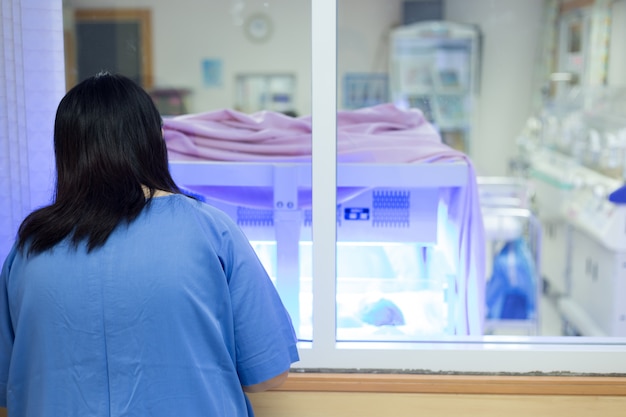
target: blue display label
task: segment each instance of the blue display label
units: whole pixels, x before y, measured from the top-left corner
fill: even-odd
[[[344,220],[370,220],[370,208],[344,208]]]

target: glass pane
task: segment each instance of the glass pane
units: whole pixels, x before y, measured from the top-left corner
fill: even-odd
[[[199,198],[223,210],[240,225],[270,275],[291,315],[300,340],[312,340],[312,308],[310,250],[311,189],[310,178],[310,111],[311,53],[310,0],[245,1],[241,0],[225,1],[67,0],[64,5],[67,82],[68,88],[101,70],[121,73],[137,81],[150,93],[164,120],[164,136],[168,146],[172,173],[179,186]],[[282,169],[279,162],[292,161],[305,162]]]
[[[434,275],[428,269],[432,264],[432,257],[436,252],[412,243],[380,243],[372,244],[339,242],[337,250],[338,266],[337,307],[338,311],[337,330],[337,340],[412,340],[416,337],[430,337],[448,335],[449,315],[446,293],[451,281],[449,275],[444,273]]]
[[[624,128],[626,124],[626,98],[621,75],[625,54],[608,46],[626,17],[624,2],[583,2],[559,8],[557,2],[493,2],[474,0],[397,2],[338,0],[338,141],[337,341],[428,340],[451,336],[548,336],[626,336],[626,315],[623,286],[623,236],[613,232],[623,228],[623,209],[618,195],[625,178]],[[466,167],[466,180],[454,176],[454,161]],[[456,192],[465,191],[465,204],[459,206]],[[408,166],[425,169],[416,174]]]
[[[440,132],[445,132],[459,149],[465,149],[469,140],[469,112],[473,79],[472,56],[476,40],[476,33],[459,26],[428,25],[418,28],[394,28],[399,16],[401,3],[343,1],[339,2],[338,69],[339,88],[338,135],[338,167],[337,320],[337,341],[408,341],[438,338],[459,332],[458,313],[454,301],[458,264],[451,262],[455,254],[439,242],[446,224],[437,219],[446,212],[445,193],[435,184],[444,178],[454,183],[463,179],[452,172],[426,182],[419,179],[421,175],[437,175],[427,169],[419,173],[412,170],[412,163],[428,159],[421,146],[431,146],[427,152],[441,151]],[[454,32],[453,38],[437,39],[432,36],[443,31]],[[358,173],[353,173],[354,163],[368,164]]]

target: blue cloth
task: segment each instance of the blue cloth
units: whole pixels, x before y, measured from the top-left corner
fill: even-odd
[[[517,320],[524,320],[536,318],[536,295],[539,282],[535,263],[525,238],[519,238],[506,243],[494,259],[493,273],[486,286],[487,318],[494,319]]]
[[[608,199],[611,202],[615,204],[621,205],[622,204],[626,204],[626,185],[615,190],[609,194]]]
[[[283,373],[298,359],[295,334],[289,317],[274,287],[245,236],[227,215],[205,204],[181,195],[154,198],[149,207],[131,224],[118,227],[104,246],[87,254],[84,245],[74,251],[66,240],[49,251],[27,258],[14,248],[5,262],[0,281],[0,404],[7,406],[12,417],[75,416],[169,416],[252,416],[250,404],[241,387],[258,383]]]

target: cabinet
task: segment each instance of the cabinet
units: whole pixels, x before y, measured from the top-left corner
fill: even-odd
[[[390,91],[393,102],[400,106],[420,109],[426,118],[438,128],[445,143],[458,150],[471,154],[470,141],[473,112],[473,102],[478,91],[478,73],[480,42],[480,34],[477,27],[449,22],[420,22],[414,24],[400,27],[392,31],[391,37],[390,78]]]
[[[575,244],[572,248],[572,283],[570,298],[565,299],[561,304],[562,308],[569,313],[567,317],[577,317],[575,325],[580,333],[586,336],[626,336],[626,306],[622,300],[626,292],[626,252],[612,251],[579,229],[575,228],[572,233]]]

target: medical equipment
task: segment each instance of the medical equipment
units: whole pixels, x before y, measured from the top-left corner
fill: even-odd
[[[414,341],[426,336],[481,334],[484,315],[484,246],[482,223],[473,168],[466,156],[440,143],[436,133],[423,119],[420,112],[402,110],[390,105],[338,113],[337,211],[334,219],[337,223],[337,341],[376,340]],[[310,119],[289,117],[269,112],[248,116],[230,110],[165,120],[164,130],[170,153],[171,172],[178,184],[200,195],[235,219],[247,235],[271,274],[291,315],[300,338],[309,341],[312,337],[311,192]],[[211,131],[211,137],[202,136]]]
[[[414,316],[416,297],[427,298],[438,315],[420,323],[408,322],[414,328],[407,334],[397,332],[395,339],[406,339],[430,331],[442,335],[455,327],[452,323],[448,329],[448,319],[451,315],[445,302],[451,275],[435,276],[423,271],[424,263],[405,258],[404,265],[396,264],[394,269],[390,262],[400,262],[401,251],[416,258],[422,246],[434,246],[437,242],[439,187],[462,186],[467,179],[467,167],[462,164],[449,164],[445,166],[422,164],[399,166],[340,164],[338,168],[338,190],[359,188],[367,190],[338,204],[337,212],[338,268],[341,275],[337,277],[337,296],[339,320],[346,322],[345,338],[365,337],[360,326],[346,324],[347,318],[357,319],[352,310],[371,299],[375,302],[384,296],[394,298],[408,318]],[[208,202],[224,211],[237,221],[260,254],[300,331],[300,338],[311,338],[311,237],[312,214],[310,208],[301,209],[299,201],[310,198],[311,184],[311,164],[260,163],[172,162],[171,169],[175,180],[186,187],[204,194]],[[220,195],[220,189],[244,193],[273,188],[272,203],[275,209],[232,204]],[[412,262],[415,268],[413,279],[397,270],[409,267]],[[367,271],[360,271],[362,265],[369,265]],[[413,295],[404,302],[398,298]],[[433,320],[440,324],[433,331]]]
[[[487,284],[487,320],[485,326],[485,334],[511,334],[515,332],[531,335],[539,335],[541,331],[540,299],[542,294],[542,286],[540,269],[541,261],[542,235],[541,224],[532,209],[531,201],[533,193],[527,179],[515,177],[478,177],[479,192],[485,228],[485,237],[487,244],[487,261],[494,260],[486,269],[490,278]],[[497,305],[497,314],[490,314],[489,308]]]
[[[562,214],[572,228],[572,242],[570,262],[570,273],[571,287],[568,296],[560,299],[559,306],[565,318],[572,326],[577,334],[588,336],[626,336],[626,205],[609,202],[607,196],[622,185],[619,181],[601,175],[590,170],[582,178],[584,185],[574,190],[570,199],[562,205]]]
[[[543,113],[539,140],[534,140],[538,145],[528,155],[530,177],[535,187],[537,208],[545,231],[542,271],[548,284],[547,292],[555,299],[563,321],[563,332],[568,335],[599,336],[626,336],[626,286],[624,282],[624,270],[626,251],[626,206],[619,202],[609,201],[608,196],[622,186],[625,177],[626,121],[623,89],[594,88],[588,90],[574,89],[554,102]]]

